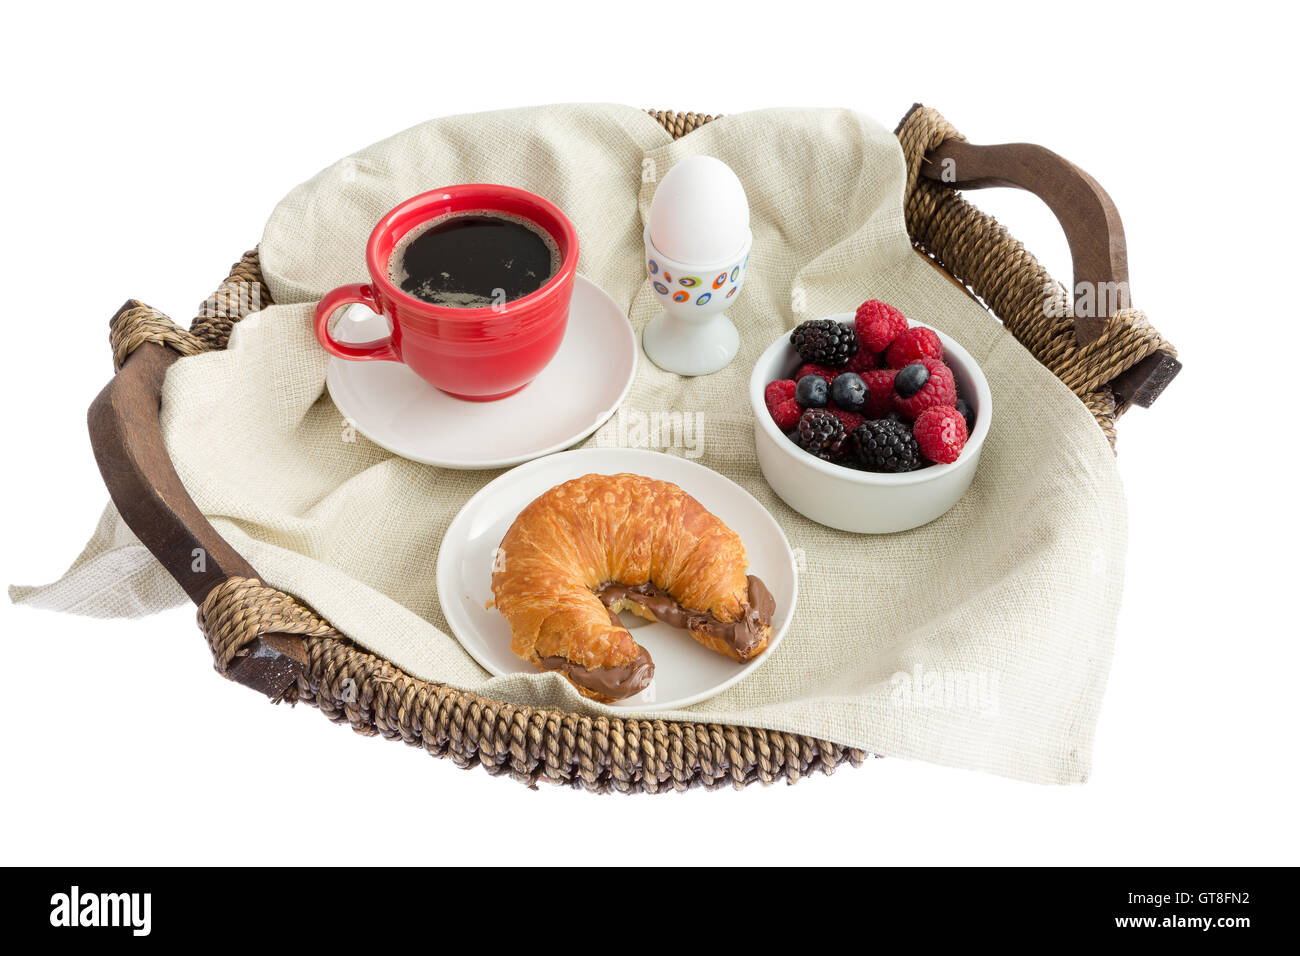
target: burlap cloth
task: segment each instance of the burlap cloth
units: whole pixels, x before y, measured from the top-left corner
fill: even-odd
[[[363,245],[376,218],[404,197],[451,182],[494,181],[534,190],[564,207],[581,234],[581,270],[624,306],[638,331],[657,309],[642,270],[641,235],[656,182],[678,159],[713,154],[738,172],[750,200],[755,240],[746,287],[729,313],[741,331],[741,351],[727,370],[702,378],[679,378],[642,359],[625,411],[647,414],[675,409],[701,413],[698,447],[657,449],[691,456],[743,485],[775,515],[802,558],[799,605],[790,633],[763,668],[716,698],[659,717],[760,726],[822,738],[881,754],[916,758],[1042,782],[1082,782],[1089,772],[1095,723],[1110,663],[1123,577],[1126,510],[1113,453],[1086,407],[986,312],[913,253],[903,222],[904,163],[896,138],[869,118],[839,110],[774,110],[726,116],[676,142],[648,115],[626,106],[568,105],[440,119],[418,126],[346,158],[294,189],[272,213],[260,247],[263,271],[276,303],[238,324],[227,350],[185,358],[168,372],[162,406],[162,431],[179,475],[200,509],[271,585],[299,596],[354,640],[413,674],[516,703],[590,712],[600,710],[553,674],[490,678],[449,634],[435,594],[434,569],[442,534],[465,499],[498,473],[443,470],[406,461],[351,435],[324,388],[327,360],[311,330],[313,302],[338,284],[364,280]],[[894,536],[854,536],[813,524],[775,498],[756,468],[746,382],[756,356],[782,331],[809,317],[851,309],[868,297],[880,297],[953,336],[981,363],[993,390],[996,414],[973,488],[950,513],[926,527]],[[11,592],[18,602],[101,617],[142,615],[183,602],[183,594],[110,508],[87,549],[60,582]],[[614,421],[586,442],[605,446],[645,432]]]

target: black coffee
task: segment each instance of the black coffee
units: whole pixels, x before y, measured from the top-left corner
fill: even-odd
[[[389,279],[407,294],[439,306],[462,308],[479,308],[502,304],[529,294],[543,286],[559,270],[560,253],[553,239],[532,222],[502,213],[455,213],[415,228],[398,242],[389,261]]]

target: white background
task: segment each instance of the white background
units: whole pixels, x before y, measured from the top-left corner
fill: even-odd
[[[1122,420],[1119,462],[1129,497],[1131,536],[1125,607],[1088,785],[1051,789],[894,759],[789,786],[634,799],[523,787],[333,726],[308,707],[278,708],[215,675],[189,606],[144,621],[104,622],[0,606],[5,696],[0,746],[0,861],[38,863],[433,862],[1296,863],[1296,660],[1294,459],[1300,424],[1295,402],[1295,26],[1285,5],[1236,3],[1211,10],[1126,3],[980,5],[892,4],[415,4],[400,8],[373,1],[273,9],[272,4],[117,6],[10,5],[3,62],[5,346],[4,582],[44,583],[58,576],[81,548],[106,500],[85,433],[84,411],[111,373],[106,321],[126,297],[139,297],[184,322],[238,255],[258,241],[266,215],[289,188],[350,151],[433,116],[534,103],[600,100],[650,107],[730,113],[771,105],[849,106],[892,126],[915,100],[937,107],[974,142],[1036,141],[1067,155],[1106,185],[1126,222],[1134,301],[1180,349],[1186,368],[1155,407]],[[1058,227],[1034,197],[997,190],[974,195],[1065,280],[1070,260]],[[239,825],[265,826],[266,839],[232,839]],[[611,838],[609,861],[590,852]]]

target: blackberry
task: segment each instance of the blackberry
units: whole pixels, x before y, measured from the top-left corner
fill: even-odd
[[[841,453],[846,440],[845,428],[839,419],[825,409],[808,409],[801,417],[798,425],[799,443],[800,447],[819,458],[830,461]]]
[[[804,362],[835,368],[844,367],[858,350],[857,336],[853,326],[840,323],[831,319],[807,320],[794,329],[789,340]]]
[[[807,374],[798,380],[794,396],[797,403],[805,408],[817,408],[824,407],[828,401],[828,387],[824,378],[815,374]]]
[[[906,424],[886,419],[864,422],[856,428],[850,437],[850,446],[863,470],[879,472],[904,472],[917,469],[921,464],[920,452],[911,430]]]

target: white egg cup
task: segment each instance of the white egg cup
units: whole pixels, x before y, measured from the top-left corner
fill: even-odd
[[[727,366],[737,354],[740,334],[724,312],[734,301],[744,282],[753,236],[748,229],[744,244],[737,253],[715,264],[697,265],[682,263],[665,256],[653,245],[648,224],[644,236],[647,276],[663,310],[647,324],[642,334],[643,349],[654,364],[665,370],[686,376],[711,374]]]

